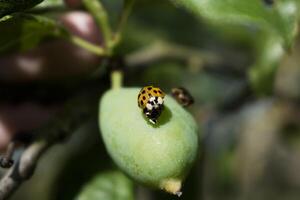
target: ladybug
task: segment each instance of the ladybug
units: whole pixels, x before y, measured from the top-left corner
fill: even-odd
[[[160,116],[163,109],[163,105],[164,101],[165,93],[159,88],[151,86],[146,86],[141,89],[138,95],[138,105],[143,111],[143,112],[152,124],[156,124],[157,122],[158,117]]]
[[[178,87],[176,88],[172,88],[172,95],[177,101],[179,103],[183,106],[186,107],[194,103],[194,100],[192,96],[187,89],[186,89],[182,87]]]

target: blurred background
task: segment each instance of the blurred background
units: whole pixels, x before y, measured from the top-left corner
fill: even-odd
[[[299,199],[300,193],[300,65],[300,38],[297,33],[300,4],[299,0],[290,0],[200,1],[180,1],[136,0],[135,4],[123,33],[123,37],[114,54],[124,60],[124,86],[132,86],[157,85],[168,93],[176,86],[182,86],[189,90],[196,102],[188,108],[200,126],[201,144],[198,158],[184,185],[181,199],[192,200],[196,199],[214,200],[251,199],[260,200],[288,200]],[[84,49],[62,39],[44,38],[35,45],[31,45],[36,38],[30,36],[24,41],[24,29],[12,29],[17,43],[6,48],[0,48],[0,149],[3,154],[11,138],[19,134],[27,134],[42,126],[60,110],[64,102],[82,91],[90,90],[91,85],[99,91],[99,99],[103,92],[109,88],[109,75],[100,58]],[[54,146],[43,155],[32,178],[24,183],[10,199],[35,200],[69,199],[142,200],[173,199],[177,197],[135,183],[119,171],[105,151],[98,128],[97,115],[96,110],[89,121],[80,125],[78,130],[62,143]],[[58,20],[69,31],[95,44],[102,44],[102,35],[91,15],[83,9],[80,1],[71,0],[59,1],[45,1],[30,11]],[[107,8],[112,26],[116,25],[123,2],[106,0],[102,4]],[[12,23],[0,24],[0,44],[4,44],[11,32]],[[24,147],[20,146],[14,156],[16,160],[22,152]],[[0,169],[0,175],[5,174],[6,169]]]

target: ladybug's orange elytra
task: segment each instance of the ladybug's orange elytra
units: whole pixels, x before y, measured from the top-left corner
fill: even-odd
[[[163,98],[165,97],[165,93],[159,88],[151,86],[144,86],[140,91],[138,95],[138,106],[143,109],[146,107],[147,102],[148,102],[150,97],[159,97]]]

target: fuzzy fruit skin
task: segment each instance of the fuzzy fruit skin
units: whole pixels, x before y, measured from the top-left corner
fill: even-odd
[[[182,180],[184,179],[196,158],[198,147],[198,130],[197,125],[192,116],[170,96],[166,95],[164,104],[165,108],[156,125],[151,125],[143,115],[142,110],[138,107],[137,98],[140,88],[124,88],[111,90],[105,93],[100,102],[99,120],[102,136],[107,149],[113,159],[120,168],[135,180],[142,183],[167,190],[168,182],[176,183],[178,191],[168,191],[172,193],[179,192]]]

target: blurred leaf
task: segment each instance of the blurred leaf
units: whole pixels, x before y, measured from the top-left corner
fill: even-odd
[[[157,64],[151,65],[150,69],[145,69],[141,72],[144,74],[139,75],[141,85],[149,84],[150,83],[154,85],[160,85],[164,87],[164,89],[170,90],[175,85],[182,83],[182,74],[186,73],[187,72],[183,70],[185,69],[177,63],[175,62],[169,62],[165,61],[167,62],[161,62]],[[169,79],[164,78],[169,76]]]
[[[44,0],[0,0],[0,18],[6,15],[10,14],[14,12],[22,11],[33,7],[43,1]]]
[[[23,14],[19,14],[0,22],[0,52],[8,50],[19,47],[22,50],[26,50],[35,47],[44,37],[49,36],[55,36],[62,33],[64,30],[59,26],[55,22],[48,18],[40,16],[28,15]]]
[[[299,68],[300,59],[299,54],[300,56],[300,37],[297,37],[297,41],[294,46],[292,51],[288,55],[284,57],[280,63],[277,71],[276,71],[274,87],[274,91],[278,96],[283,97],[287,99],[292,99],[296,101],[300,100],[300,66]]]
[[[259,95],[267,95],[273,92],[274,81],[274,77],[280,62],[285,53],[284,49],[282,47],[280,42],[274,35],[270,35],[266,32],[267,33],[262,34],[257,38],[255,47],[256,49],[256,59],[249,71],[249,77],[251,85],[255,92]],[[287,0],[285,1],[278,1],[277,8],[286,23],[289,27],[291,32],[290,34],[292,37],[295,32],[296,34],[296,29],[297,19],[299,18],[299,14],[300,0]],[[291,44],[293,43],[291,40]]]
[[[251,85],[255,92],[259,95],[264,95],[271,94],[273,89],[274,80],[274,76],[276,71],[278,67],[278,64],[284,54],[284,50],[280,44],[275,38],[268,35],[264,35],[264,36],[258,39],[257,41],[256,60],[250,68],[249,73],[249,78]]]
[[[62,6],[64,5],[62,0],[47,0],[45,1],[44,1],[35,7],[36,8],[45,8],[55,6]]]
[[[133,189],[132,182],[122,173],[118,171],[108,171],[110,172],[100,173],[93,178],[80,192],[77,198],[75,199],[82,200],[98,200],[102,199],[109,200],[132,200],[134,199],[133,194]]]
[[[246,83],[240,78],[236,78],[223,75],[213,74],[203,72],[205,73],[193,74],[183,76],[184,80],[182,84],[189,89],[195,100],[197,102],[214,107],[222,106],[228,102],[232,101],[233,99],[238,97],[245,89]]]
[[[169,1],[160,1],[156,0],[152,1],[142,1],[136,1],[136,8],[130,17],[130,18],[124,32],[122,44],[118,50],[123,54],[129,51],[136,50],[152,44],[159,41],[168,41],[189,46],[203,46],[211,41],[213,37],[213,33],[200,23],[188,13],[185,11],[176,9]],[[202,35],[206,33],[210,35],[209,39]],[[196,35],[199,37],[194,37]]]
[[[276,35],[285,46],[289,46],[296,33],[296,24],[299,11],[299,0],[278,0],[273,3],[273,5],[267,5],[267,3],[262,0],[221,0],[172,0],[178,5],[182,5],[192,12],[196,15],[205,18],[209,21],[220,24],[237,24],[250,27],[253,31],[262,30]]]

